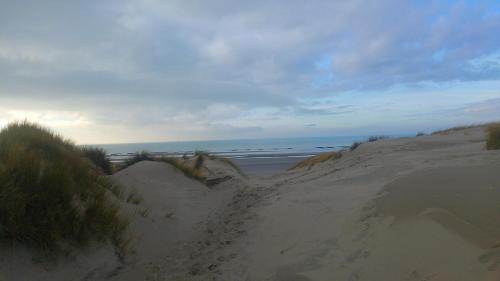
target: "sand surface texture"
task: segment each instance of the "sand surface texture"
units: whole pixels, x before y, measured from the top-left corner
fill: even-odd
[[[500,151],[485,151],[484,128],[478,127],[444,134],[364,143],[354,151],[346,151],[340,159],[328,161],[309,167],[272,175],[244,177],[233,168],[220,160],[205,160],[204,172],[212,182],[210,188],[186,176],[168,164],[152,162],[141,162],[112,176],[130,192],[135,191],[144,199],[138,204],[122,203],[125,212],[131,216],[131,252],[123,259],[117,258],[112,248],[106,245],[95,245],[84,253],[74,253],[54,261],[47,261],[18,246],[2,245],[0,257],[0,280],[284,280],[369,280],[373,281],[440,280],[500,280]]]

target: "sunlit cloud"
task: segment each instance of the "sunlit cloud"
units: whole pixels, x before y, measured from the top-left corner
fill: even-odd
[[[59,128],[63,129],[67,127],[86,126],[92,124],[92,122],[81,114],[82,113],[76,112],[52,111],[34,111],[12,110],[7,110],[5,116],[2,120],[27,120],[36,122],[50,127]]]

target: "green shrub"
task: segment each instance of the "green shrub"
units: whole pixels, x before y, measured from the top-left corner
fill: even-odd
[[[104,173],[108,175],[112,175],[112,164],[105,150],[95,147],[85,146],[81,148],[81,150],[84,156],[91,160],[97,167],[101,168]]]
[[[500,123],[492,123],[494,124],[490,124],[487,128],[487,132],[486,147],[489,150],[493,150],[500,149]]]
[[[72,245],[83,246],[92,240],[103,241],[110,240],[117,244],[123,241],[122,235],[127,225],[127,221],[119,216],[119,206],[112,202],[107,191],[112,185],[106,177],[89,161],[82,157],[80,149],[70,142],[37,125],[26,122],[10,124],[0,132],[0,239],[20,243],[43,250],[58,250],[64,245]]]

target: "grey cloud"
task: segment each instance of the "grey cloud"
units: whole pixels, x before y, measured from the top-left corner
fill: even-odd
[[[396,85],[417,86],[423,82],[473,81],[500,79],[500,37],[494,35],[500,33],[500,12],[497,4],[485,1],[463,2],[383,0],[372,2],[358,0],[348,1],[183,1],[179,0],[163,1],[29,1],[3,2],[0,11],[0,100],[5,105],[18,108],[63,109],[87,112],[100,122],[121,120],[139,126],[152,122],[170,122],[184,124],[175,116],[184,116],[194,123],[208,120],[210,124],[226,124],[227,118],[213,112],[207,115],[207,108],[216,105],[231,107],[242,116],[257,108],[272,108],[279,113],[316,116],[349,113],[357,109],[348,105],[313,104],[312,100],[345,91],[356,91],[391,88]],[[259,120],[276,120],[273,114],[264,114]],[[227,129],[237,131],[237,125]]]

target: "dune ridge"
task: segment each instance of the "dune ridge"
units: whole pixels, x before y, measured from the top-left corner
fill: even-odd
[[[500,215],[500,151],[486,151],[484,126],[477,126],[413,138],[385,139],[363,143],[353,150],[342,152],[342,156],[274,175],[245,177],[230,165],[219,159],[205,159],[202,169],[205,177],[214,184],[210,186],[189,178],[168,163],[142,161],[110,176],[124,187],[125,192],[135,191],[142,199],[139,204],[122,203],[123,211],[132,217],[131,232],[134,236],[129,255],[122,262],[104,245],[53,263],[32,261],[32,255],[27,251],[11,250],[0,255],[0,280],[268,280],[429,280],[500,280],[500,228],[498,222]]]

